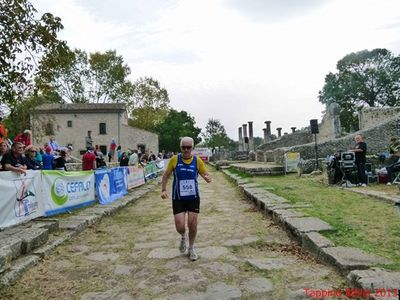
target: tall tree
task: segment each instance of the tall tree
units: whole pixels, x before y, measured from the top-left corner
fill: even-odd
[[[177,111],[171,108],[164,120],[156,125],[155,130],[159,135],[159,149],[168,151],[179,152],[179,146],[180,138],[186,136],[193,137],[195,144],[200,143],[201,139],[200,135],[201,129],[195,126],[195,121],[193,117],[189,115],[186,111]]]
[[[166,89],[161,87],[160,83],[156,80],[150,77],[146,77],[144,78],[140,78],[133,84],[133,99],[130,106],[132,108],[131,115],[130,125],[147,130],[154,131],[156,125],[162,121],[166,116],[168,114],[170,101],[168,93]]]
[[[0,0],[0,103],[6,104],[9,108],[13,117],[15,107],[20,103],[30,90],[32,86],[32,78],[37,70],[40,63],[40,57],[50,51],[64,47],[66,44],[58,39],[57,34],[63,27],[60,18],[56,17],[49,13],[45,13],[39,18],[35,17],[37,12],[33,5],[28,0]]]
[[[375,49],[371,51],[365,50],[349,54],[338,61],[337,66],[338,71],[336,74],[330,73],[326,75],[324,87],[319,93],[319,101],[325,104],[338,103],[341,108],[340,118],[342,126],[348,131],[357,127],[358,124],[356,115],[356,111],[365,106],[394,106],[400,104],[400,56],[395,56],[389,51],[385,49]]]
[[[203,135],[205,142],[206,146],[212,148],[218,148],[223,147],[230,148],[231,145],[234,145],[233,141],[227,136],[226,132],[224,127],[220,121],[216,119],[210,118],[207,123],[206,126],[205,133],[203,133]]]
[[[65,101],[75,103],[88,103],[129,102],[133,94],[133,85],[127,78],[131,71],[128,65],[124,63],[122,56],[117,55],[116,51],[109,50],[104,53],[99,52],[88,54],[84,51],[77,49],[73,51],[66,49],[56,50],[48,54],[43,60],[43,65],[37,77],[36,82],[38,89],[43,93],[58,93]]]

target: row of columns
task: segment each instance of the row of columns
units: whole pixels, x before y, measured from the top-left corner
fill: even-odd
[[[254,147],[253,126],[253,122],[248,120],[248,124],[243,124],[242,125],[242,126],[238,128],[239,142],[239,151],[255,151]],[[265,121],[266,126],[263,130],[264,134],[264,143],[268,142],[272,140],[271,127],[271,121]],[[282,133],[282,129],[283,128],[280,127],[276,128],[278,136],[278,138],[281,137]],[[292,133],[294,133],[296,129],[296,127],[291,127]],[[247,136],[247,125],[248,125],[249,136]]]

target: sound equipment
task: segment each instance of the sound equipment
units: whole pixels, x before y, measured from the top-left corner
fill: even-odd
[[[311,119],[310,121],[310,125],[311,133],[314,134],[318,134],[319,132],[318,124],[318,120],[316,119]]]
[[[244,137],[244,141],[247,145],[249,142],[249,138],[248,137]]]

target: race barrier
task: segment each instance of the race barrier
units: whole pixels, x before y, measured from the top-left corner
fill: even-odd
[[[122,197],[127,194],[128,186],[127,180],[128,171],[128,167],[118,167],[110,169],[101,169],[95,171],[95,181],[96,193],[100,204],[107,204],[112,202]]]
[[[133,167],[135,166],[129,166],[128,168],[127,181],[128,185],[128,189],[129,189],[145,184],[145,181],[144,172],[143,168]]]
[[[0,201],[0,229],[23,223],[32,219],[44,216],[51,216],[62,213],[93,204],[97,201],[101,204],[107,204],[121,198],[128,193],[129,189],[145,184],[146,180],[157,177],[158,173],[162,172],[166,164],[163,160],[156,163],[152,161],[147,168],[131,167],[117,167],[109,169],[100,169],[93,171],[67,171],[48,170],[36,171],[28,170],[25,176],[9,171],[0,172],[0,190],[2,194]]]
[[[76,171],[68,172],[51,170],[49,171],[41,171],[42,175],[43,197],[45,209],[45,216],[49,216],[69,211],[81,207],[90,205],[95,202],[94,175],[93,171]]]
[[[36,171],[27,171],[26,176],[18,174],[14,172],[0,172],[0,189],[1,193],[0,208],[0,226],[1,228],[19,224],[44,215],[44,204],[42,200],[43,198],[43,192],[41,178],[41,173]]]

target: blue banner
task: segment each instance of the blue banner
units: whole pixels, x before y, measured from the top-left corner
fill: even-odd
[[[95,179],[96,193],[100,204],[105,204],[110,203],[122,197],[127,194],[127,181],[128,167],[117,167],[110,169],[99,169],[95,171]]]

